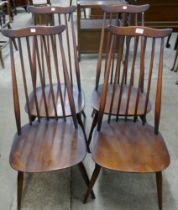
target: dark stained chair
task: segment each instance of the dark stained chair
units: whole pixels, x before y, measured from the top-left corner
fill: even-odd
[[[10,39],[11,68],[12,76],[12,81],[14,105],[14,110],[17,128],[17,132],[14,137],[10,155],[10,164],[18,173],[18,210],[20,209],[21,198],[23,186],[23,176],[24,172],[48,172],[66,168],[78,165],[84,181],[88,184],[89,182],[85,168],[82,162],[87,153],[85,135],[78,123],[78,103],[80,103],[80,95],[78,96],[74,90],[69,71],[67,66],[62,37],[62,33],[65,30],[65,26],[37,26],[14,30],[3,30],[2,33]],[[25,103],[28,116],[29,123],[22,125],[21,120],[21,116],[23,112],[23,107]],[[18,52],[14,52],[14,47],[12,43],[15,39],[18,44]],[[31,116],[35,114],[38,120],[32,120]],[[92,191],[92,196],[94,199],[94,194]]]
[[[95,88],[92,93],[92,102],[91,102],[93,109],[93,114],[94,116],[88,140],[90,143],[92,133],[95,126],[96,126],[96,122],[98,115],[100,101],[100,97],[106,69],[107,65],[107,59],[109,51],[109,48],[111,40],[111,35],[109,31],[105,28],[109,25],[125,26],[138,25],[144,25],[144,12],[149,9],[149,5],[147,4],[145,5],[136,6],[134,5],[113,5],[105,6],[107,5],[100,6],[104,13],[103,22],[99,52],[97,64],[96,75],[96,81]],[[119,115],[123,115],[127,114],[129,116],[133,116],[135,107],[134,106],[134,97],[137,91],[134,85],[134,77],[133,77],[131,94],[130,98],[131,98],[127,113],[125,113],[126,101],[126,95],[128,90],[127,79],[127,74],[126,72],[125,80],[123,89],[124,89],[123,93],[124,95],[121,101],[121,109]],[[108,89],[108,94],[105,110],[104,112],[107,114],[111,111],[112,114],[115,115],[117,114],[117,101],[113,102],[112,110],[109,110],[111,101],[111,96],[109,93],[113,86],[113,73],[111,73],[110,78],[110,86]],[[129,53],[128,49],[122,56],[123,63],[120,64],[125,66],[124,67],[127,72],[130,67],[128,65]],[[138,116],[143,117],[144,113],[144,108],[143,106],[145,98],[145,94],[142,94],[139,104]],[[116,66],[115,52],[119,44],[115,39],[115,48],[112,53],[112,61],[111,68],[114,69],[115,64]],[[119,74],[118,79],[116,95],[119,94],[120,88]],[[130,40],[126,38],[125,44],[129,50],[130,45]],[[147,112],[151,110],[151,105],[149,104]],[[103,58],[104,55],[104,60]]]
[[[69,71],[69,74],[72,86],[72,90],[74,95],[74,101],[75,103],[77,116],[84,131],[84,126],[81,117],[81,113],[85,118],[84,108],[85,104],[84,97],[84,93],[81,87],[80,70],[77,54],[76,38],[74,25],[73,14],[76,9],[76,6],[66,7],[52,7],[54,6],[39,7],[29,6],[28,11],[35,15],[44,15],[46,25],[58,25],[62,24],[65,25],[66,29],[62,35],[62,39],[64,43],[66,54],[66,60]],[[60,104],[60,100],[56,100],[57,112],[58,116],[63,116],[63,110],[66,116],[70,116],[71,112],[68,100],[68,98],[65,98],[64,105],[64,111]],[[53,98],[47,98],[47,104],[50,106],[49,117],[55,117],[55,113],[52,101],[50,100]],[[40,104],[40,111],[41,109],[40,115],[42,118],[45,114],[45,105],[42,101]],[[34,107],[34,96],[32,92],[30,99],[30,108]],[[38,89],[37,100],[40,101],[41,99],[41,89]],[[38,115],[34,108],[30,113],[34,116]],[[70,24],[67,20],[69,13],[71,17],[70,20]],[[57,94],[57,89],[55,84],[54,94]],[[62,94],[65,94],[65,88],[62,88]],[[47,93],[50,87],[46,87]],[[59,101],[59,106],[58,104]]]
[[[104,83],[102,87],[99,111],[96,128],[94,129],[90,146],[92,157],[95,163],[95,168],[91,179],[90,184],[85,196],[84,202],[86,202],[96,180],[99,174],[101,168],[105,168],[122,172],[149,173],[156,173],[156,178],[158,195],[159,207],[160,210],[162,209],[162,171],[168,167],[170,162],[169,154],[162,135],[159,131],[160,116],[161,110],[161,101],[162,83],[163,67],[164,39],[171,33],[172,29],[161,30],[135,26],[129,27],[122,27],[110,26],[109,30],[110,30],[112,39],[108,57]],[[124,40],[127,39],[134,44],[134,51],[130,55],[130,64],[133,68],[128,73],[127,92],[124,88],[126,72],[126,68],[121,66],[124,49]],[[142,112],[146,115],[149,99],[151,97],[155,103],[154,118],[154,122],[149,124],[144,121],[141,122],[137,117],[139,110],[139,104],[141,102],[144,108]],[[115,47],[114,43],[117,38],[119,43],[119,47],[117,51],[117,67],[113,74],[113,86],[110,85],[110,75],[112,71],[111,65],[112,63],[112,53]],[[128,119],[129,105],[131,99],[133,80],[135,65],[138,65],[138,74],[135,75],[134,84],[136,88],[133,96],[134,106],[134,119]],[[147,75],[144,85],[145,91],[145,100],[142,101],[142,79],[144,71]],[[109,107],[108,117],[104,116],[107,103],[108,94],[110,94],[111,100]],[[115,100],[117,101],[116,114],[113,116],[112,108]],[[117,90],[118,75],[120,74],[120,87],[119,94],[116,94]],[[125,97],[125,109],[121,106],[122,101],[122,97]],[[156,75],[156,79],[152,80],[153,74]],[[119,115],[124,114],[124,118]],[[132,48],[126,50],[132,51]],[[138,62],[136,64],[136,56]]]

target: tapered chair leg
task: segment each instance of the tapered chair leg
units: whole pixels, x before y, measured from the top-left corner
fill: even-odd
[[[172,65],[171,71],[174,71],[176,64],[177,58],[178,56],[176,51],[176,54],[174,60],[173,67]]]
[[[95,183],[101,169],[101,167],[100,166],[96,164],[95,167],[94,171],[92,175],[92,177],[89,184],[88,188],[85,195],[83,203],[86,203],[89,196]]]
[[[95,115],[96,111],[94,108],[91,115],[92,119]]]
[[[78,122],[81,127],[84,134],[84,136],[86,143],[87,147],[87,151],[90,152],[89,146],[88,145],[87,138],[84,125],[81,119],[81,114],[77,114],[77,118]]]
[[[89,184],[89,179],[87,173],[87,172],[83,163],[82,162],[78,164],[80,172],[88,188]],[[91,191],[91,195],[93,199],[95,199],[95,195],[93,191]]]
[[[20,210],[21,208],[21,202],[22,196],[23,186],[23,182],[24,176],[23,172],[18,172],[17,183],[17,210]]]
[[[87,10],[83,9],[84,15],[85,20],[86,18],[86,11]]]
[[[72,0],[70,0],[70,6],[72,6]]]
[[[95,116],[94,116],[92,124],[89,135],[88,140],[88,145],[90,145],[91,140],[93,131],[97,123],[98,113],[99,112],[95,112]]]
[[[82,111],[82,114],[85,119],[86,117],[86,115],[84,111]]]
[[[172,33],[168,36],[166,44],[166,48],[170,48],[171,44],[170,46],[170,40]]]
[[[3,69],[5,67],[3,58],[2,53],[2,49],[0,49],[0,61]]]
[[[159,210],[162,210],[162,173],[160,172],[156,172],[156,178],[157,190],[158,200]]]

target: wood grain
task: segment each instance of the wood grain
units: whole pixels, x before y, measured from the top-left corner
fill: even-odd
[[[72,121],[68,120],[65,122],[62,120],[55,121],[57,120],[41,120],[40,124],[39,122],[34,122],[32,126],[26,125],[22,127],[22,134],[19,136],[17,133],[14,137],[13,143],[10,155],[10,164],[15,170],[25,172],[44,172],[56,170],[69,167],[77,164],[81,162],[84,158],[87,152],[86,145],[83,132],[81,128],[75,129]]]
[[[64,117],[63,113],[64,113],[65,112],[65,116],[70,116],[72,115],[71,110],[69,104],[69,100],[66,88],[63,84],[61,87],[64,106],[65,111],[63,112],[62,107],[61,101],[59,95],[59,91],[57,87],[59,87],[57,85],[53,85],[53,87],[55,94],[55,106],[57,110],[57,116],[60,117]],[[81,113],[84,109],[85,104],[84,99],[84,92],[82,91],[79,92],[77,87],[75,86],[74,85],[72,89],[73,91],[73,96],[75,105],[76,113]],[[48,117],[55,117],[54,107],[53,105],[52,96],[49,85],[46,85],[45,87],[46,103],[47,103]],[[39,86],[39,88],[37,88],[37,100],[39,108],[39,112],[40,117],[46,117],[46,115],[44,99],[42,92],[42,90]],[[31,115],[36,116],[37,116],[37,112],[36,109],[34,96],[33,92],[32,92],[29,97],[29,101],[30,111]],[[25,107],[26,112],[28,112],[27,105]]]
[[[134,116],[135,112],[136,99],[137,89],[134,87],[132,87],[131,92],[130,101],[127,114],[129,116]],[[100,101],[102,89],[102,85],[101,84],[98,88],[98,90],[94,90],[92,93],[92,106],[95,110],[99,111]],[[121,105],[119,113],[119,115],[126,115],[126,107],[128,99],[128,92],[129,86],[127,85],[125,85],[123,91],[122,99],[121,101]],[[110,112],[110,108],[112,96],[113,85],[108,85],[107,93],[107,97],[106,101],[105,110],[104,109],[105,114],[109,114]],[[144,115],[144,110],[145,106],[146,96],[144,93],[140,93],[139,103],[138,107],[137,116]],[[112,108],[112,115],[117,115],[118,101],[119,96],[120,92],[120,85],[118,85],[116,89],[116,91]],[[151,104],[149,101],[147,111],[148,113],[151,109]]]
[[[170,161],[170,157],[163,138],[160,133],[157,135],[154,134],[154,128],[147,124],[143,126],[140,122],[126,121],[117,121],[112,120],[109,125],[107,122],[103,122],[100,132],[95,129],[93,135],[90,150],[91,148],[92,157],[97,164],[103,167],[114,170],[126,172],[152,172],[161,171],[169,165]]]

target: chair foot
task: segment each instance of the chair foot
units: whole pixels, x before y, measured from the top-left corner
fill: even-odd
[[[140,115],[140,119],[141,119],[143,125],[147,122],[146,117],[145,115]]]
[[[20,210],[21,208],[21,202],[22,196],[23,186],[23,182],[24,176],[23,172],[18,172],[17,181],[17,210]]]
[[[36,118],[36,116],[31,115],[30,118],[31,121],[33,122]]]
[[[162,210],[162,173],[160,172],[156,172],[156,180],[157,188],[158,202],[159,210]]]
[[[89,180],[87,172],[85,167],[83,163],[82,162],[78,164],[80,172],[88,188],[89,184]],[[95,195],[92,189],[91,194],[92,198],[95,199]]]
[[[96,164],[95,167],[94,171],[92,175],[92,177],[90,181],[89,185],[84,198],[83,203],[86,203],[90,193],[91,193],[93,187],[95,183],[101,169],[101,166],[100,166]]]

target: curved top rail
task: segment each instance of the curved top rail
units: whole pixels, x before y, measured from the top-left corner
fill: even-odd
[[[62,33],[65,29],[66,27],[63,25],[59,25],[61,26],[32,26],[24,28],[16,29],[3,29],[2,32],[3,35],[10,38],[23,37],[38,35],[51,35],[58,34]]]
[[[139,5],[134,5],[123,4],[119,5],[101,5],[101,8],[104,12],[109,13],[140,13],[144,12],[148,10],[150,6],[149,4]]]
[[[120,35],[133,36],[143,36],[159,38],[165,37],[170,35],[172,31],[172,29],[171,28],[163,29],[158,29],[146,27],[140,26],[136,26],[122,27],[114,26],[112,25],[107,28],[114,34]]]
[[[54,13],[63,14],[68,14],[74,12],[76,10],[76,6],[65,7],[55,6],[46,6],[42,7],[28,6],[28,11],[34,14],[56,14]]]

